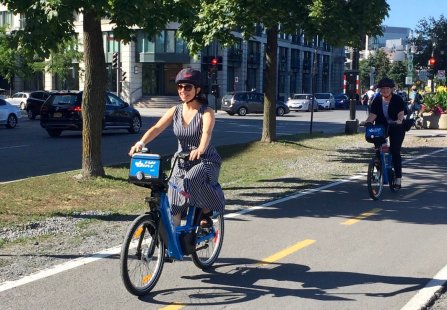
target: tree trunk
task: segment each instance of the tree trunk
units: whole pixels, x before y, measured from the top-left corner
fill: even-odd
[[[278,27],[277,26],[267,29],[266,73],[267,74],[264,100],[264,106],[263,129],[261,141],[269,143],[276,140],[276,111],[277,89],[277,51],[278,43],[277,39],[278,33]]]
[[[102,34],[100,20],[100,15],[90,11],[84,11],[83,27],[84,37],[83,41],[84,47],[85,79],[82,108],[83,126],[82,138],[83,143],[82,164],[82,175],[84,178],[93,177],[100,177],[105,175],[101,159],[101,143],[103,119],[105,108],[105,91],[106,79],[105,61]]]

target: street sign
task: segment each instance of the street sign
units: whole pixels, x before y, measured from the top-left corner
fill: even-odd
[[[427,70],[420,70],[419,73],[419,79],[424,82],[427,82],[428,78],[428,74]]]
[[[446,79],[445,70],[439,70],[438,69],[437,74],[438,79],[443,80],[445,80]]]
[[[413,83],[413,81],[412,76],[406,76],[405,80],[405,84],[408,85],[412,85]]]

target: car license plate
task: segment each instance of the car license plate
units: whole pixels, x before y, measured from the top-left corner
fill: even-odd
[[[58,118],[62,117],[62,113],[58,112],[55,112],[53,115],[53,117]]]

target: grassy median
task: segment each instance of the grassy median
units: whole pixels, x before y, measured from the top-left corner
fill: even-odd
[[[283,195],[305,188],[350,175],[365,170],[367,161],[372,154],[371,145],[365,142],[362,134],[353,135],[301,134],[292,136],[280,137],[277,142],[268,144],[257,142],[218,147],[218,151],[224,159],[220,177],[220,181],[227,197],[232,197],[242,192],[246,195],[251,194],[254,198],[257,192],[268,192],[268,195],[263,195],[263,199],[272,199],[276,196]],[[144,210],[143,199],[147,193],[147,189],[127,183],[128,165],[124,164],[117,167],[106,167],[107,177],[87,180],[79,180],[75,177],[80,171],[73,171],[46,176],[30,178],[22,181],[0,185],[0,227],[22,226],[30,222],[44,219],[53,216],[68,216],[89,210],[106,211],[114,215],[138,214]],[[414,140],[414,145],[421,145],[425,141],[421,138],[412,137],[405,140]],[[410,147],[406,153],[413,152]]]

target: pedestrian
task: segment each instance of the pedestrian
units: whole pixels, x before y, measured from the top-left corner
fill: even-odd
[[[402,124],[405,117],[406,105],[401,96],[393,93],[393,88],[396,86],[393,80],[385,77],[379,81],[378,86],[380,90],[380,96],[375,96],[371,105],[371,111],[367,119],[365,120],[365,124],[369,123],[373,123],[377,125],[383,125],[387,130],[387,136],[389,136],[391,153],[396,177],[395,186],[396,190],[401,188],[402,168],[401,147],[405,137],[405,130]]]
[[[212,226],[211,211],[224,212],[225,200],[223,192],[218,180],[221,164],[221,159],[214,146],[210,144],[215,123],[215,111],[208,106],[206,96],[202,91],[202,72],[189,68],[181,70],[177,75],[175,81],[181,103],[169,109],[143,136],[129,151],[129,155],[139,151],[172,124],[174,133],[178,141],[178,149],[176,154],[182,152],[190,153],[189,160],[178,160],[169,183],[168,196],[175,225],[180,225],[182,213],[188,206],[184,192],[186,192],[189,199],[189,204],[202,209],[202,218],[200,224],[208,227]]]
[[[409,109],[410,113],[420,111],[422,102],[422,95],[418,92],[417,87],[416,85],[413,85],[411,89],[412,89],[412,93],[411,91],[409,98],[410,98],[410,104]]]

